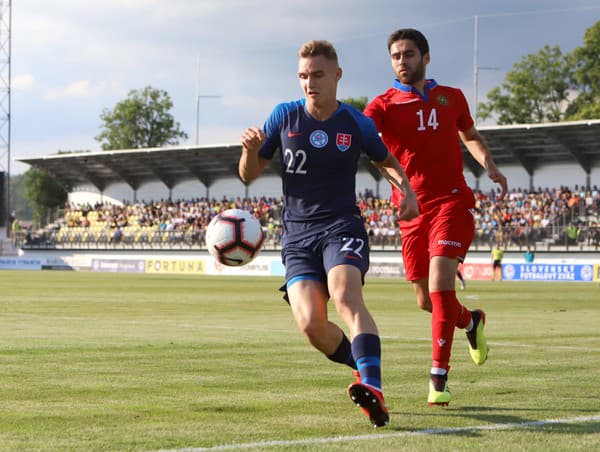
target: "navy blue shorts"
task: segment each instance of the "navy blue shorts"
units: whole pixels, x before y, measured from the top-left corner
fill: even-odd
[[[335,224],[329,230],[318,233],[310,238],[296,242],[286,244],[282,251],[282,259],[286,270],[285,279],[286,283],[285,287],[299,279],[308,279],[320,281],[326,284],[328,271],[335,266],[344,264],[356,266],[361,272],[363,278],[369,267],[369,248],[368,239],[362,219],[352,218],[351,220]]]

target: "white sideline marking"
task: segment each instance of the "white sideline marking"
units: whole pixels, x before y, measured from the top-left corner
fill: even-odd
[[[589,422],[600,421],[600,414],[596,415],[576,417],[572,418],[554,419],[516,423],[496,424],[467,427],[449,428],[438,428],[392,433],[372,434],[353,436],[344,436],[325,438],[317,438],[293,440],[278,440],[259,442],[233,444],[216,446],[205,448],[193,448],[162,450],[159,452],[194,452],[218,450],[223,450],[246,449],[267,447],[322,444],[355,441],[385,439],[398,437],[402,437],[426,435],[449,434],[468,431],[480,431],[485,430],[490,431],[526,427],[535,427],[556,424],[569,424],[581,422]]]

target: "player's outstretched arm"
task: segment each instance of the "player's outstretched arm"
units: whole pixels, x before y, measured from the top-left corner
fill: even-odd
[[[250,183],[260,175],[264,169],[268,161],[268,160],[259,156],[258,152],[266,138],[265,133],[259,127],[249,127],[241,136],[242,151],[238,167],[239,176],[244,183]]]
[[[483,137],[474,126],[463,132],[459,132],[460,137],[468,151],[475,159],[486,171],[489,178],[494,182],[500,185],[501,189],[501,199],[508,191],[508,186],[506,177],[503,174],[497,167],[491,155],[491,153]]]
[[[401,190],[404,196],[401,202],[399,215],[398,219],[407,221],[417,217],[419,212],[417,197],[402,167],[396,158],[389,152],[386,159],[380,162],[373,162],[379,169],[382,174],[392,185]]]

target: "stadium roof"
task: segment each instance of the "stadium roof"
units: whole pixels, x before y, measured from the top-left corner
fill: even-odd
[[[83,185],[91,184],[101,192],[113,184],[126,182],[135,192],[143,183],[160,181],[171,189],[179,183],[188,180],[198,180],[208,188],[217,180],[238,177],[237,166],[241,150],[241,144],[225,144],[227,145],[195,146],[59,154],[36,158],[19,159],[19,161],[41,169],[51,174],[68,189]],[[477,128],[487,141],[498,166],[521,165],[531,177],[539,167],[550,164],[577,164],[589,175],[593,167],[600,167],[600,120],[591,120],[546,124],[498,126]],[[465,166],[478,178],[484,170],[476,163],[467,151],[463,149]],[[377,180],[381,179],[380,172],[365,158],[360,161],[360,170],[367,171]],[[273,175],[279,174],[278,162],[274,160],[264,173]]]

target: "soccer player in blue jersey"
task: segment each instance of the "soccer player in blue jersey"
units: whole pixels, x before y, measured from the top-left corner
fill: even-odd
[[[356,204],[356,176],[360,155],[363,151],[379,169],[387,180],[406,195],[400,209],[400,219],[410,220],[418,215],[418,206],[415,195],[400,164],[388,151],[376,132],[373,122],[356,109],[337,100],[337,85],[342,73],[334,47],[328,41],[309,41],[299,49],[298,77],[305,99],[282,103],[276,106],[262,129],[255,127],[248,128],[241,137],[242,153],[239,164],[239,175],[246,184],[260,175],[269,161],[279,152],[282,165],[282,182],[284,195],[282,257],[286,270],[284,290],[299,328],[313,346],[333,361],[352,367],[357,380],[348,387],[349,396],[369,418],[373,426],[382,427],[390,421],[382,392],[381,373],[381,346],[377,327],[363,300],[362,287],[369,264],[369,246],[363,220]],[[338,313],[349,329],[352,342],[339,326],[328,320],[327,303],[331,298]]]

